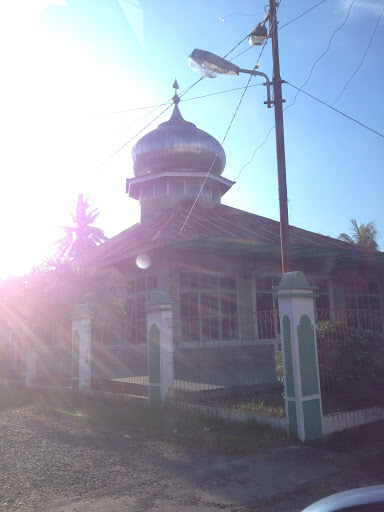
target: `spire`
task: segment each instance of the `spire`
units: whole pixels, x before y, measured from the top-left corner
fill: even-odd
[[[195,127],[195,125],[194,124],[184,120],[180,112],[178,105],[180,101],[180,97],[178,96],[177,91],[179,88],[178,81],[177,83],[176,77],[173,86],[174,90],[175,88],[175,93],[172,99],[172,100],[174,104],[174,108],[171,117],[168,121],[165,122],[160,124],[159,127],[161,126],[176,125],[187,125]]]
[[[177,105],[179,103],[180,99],[180,98],[177,93],[177,91],[179,88],[179,86],[176,77],[173,86],[174,90],[175,88],[175,93],[173,99],[174,104]]]

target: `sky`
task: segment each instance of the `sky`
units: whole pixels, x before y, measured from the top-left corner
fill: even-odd
[[[97,224],[110,238],[139,221],[139,204],[125,194],[125,179],[133,177],[131,151],[137,139],[171,117],[171,108],[162,114],[174,92],[171,86],[177,77],[180,94],[200,78],[188,67],[188,57],[194,48],[208,50],[223,57],[240,42],[245,40],[227,56],[241,68],[252,69],[258,60],[260,48],[251,48],[245,38],[256,24],[264,19],[266,0],[220,0],[186,2],[143,0],[19,0],[0,5],[0,32],[2,75],[0,102],[1,162],[0,209],[2,224],[2,248],[0,254],[0,277],[23,273],[55,253],[54,243],[62,234],[60,226],[69,224],[80,192],[101,212]],[[349,220],[355,217],[359,224],[375,221],[380,234],[379,243],[384,248],[383,164],[384,160],[384,138],[300,92],[289,84],[283,84],[285,141],[290,224],[333,237],[349,230]],[[283,27],[321,0],[281,0],[278,12],[281,77],[299,89],[310,78],[302,90],[327,103],[336,109],[384,135],[384,61],[382,55],[384,44],[384,14],[372,36],[384,7],[384,0],[328,0],[295,21]],[[277,220],[279,215],[274,119],[274,111],[265,106],[266,90],[256,76],[248,88],[223,145],[228,160],[223,176],[237,182],[223,198],[223,203]],[[203,79],[186,93],[179,106],[184,118],[222,141],[244,90],[226,91],[247,86],[249,75]],[[269,40],[259,60],[259,70],[272,77],[272,51]],[[341,96],[337,98],[360,64],[358,69]]]

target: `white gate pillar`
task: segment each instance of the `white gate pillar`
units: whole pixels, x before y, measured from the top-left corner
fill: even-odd
[[[77,304],[72,315],[72,390],[80,390],[84,388],[89,389],[91,385],[91,325],[92,313],[90,307],[86,304]]]
[[[155,406],[160,406],[163,401],[172,397],[174,380],[173,349],[173,335],[172,320],[175,301],[171,299],[167,293],[155,290],[150,293],[149,298],[146,304],[147,320],[148,350],[148,393],[150,405]]]
[[[296,271],[284,274],[281,283],[276,287],[279,306],[284,376],[284,389],[287,420],[290,434],[304,441],[321,437],[323,432],[322,423],[322,409],[316,339],[315,322],[314,291],[318,287],[310,286],[302,272]]]
[[[38,361],[38,356],[37,352],[36,341],[29,331],[28,332],[24,331],[25,369],[25,380],[26,386],[31,388],[35,386],[37,381]]]

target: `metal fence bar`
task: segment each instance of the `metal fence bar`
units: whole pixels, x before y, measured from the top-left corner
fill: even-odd
[[[359,409],[375,405],[384,404],[384,337],[382,333],[381,311],[363,310],[316,310],[316,327],[320,378],[323,407],[323,412],[328,413]]]

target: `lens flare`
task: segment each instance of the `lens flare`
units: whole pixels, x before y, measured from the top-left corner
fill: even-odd
[[[146,269],[150,267],[151,263],[151,260],[149,255],[145,253],[144,253],[137,256],[136,261],[137,266],[142,269]]]

